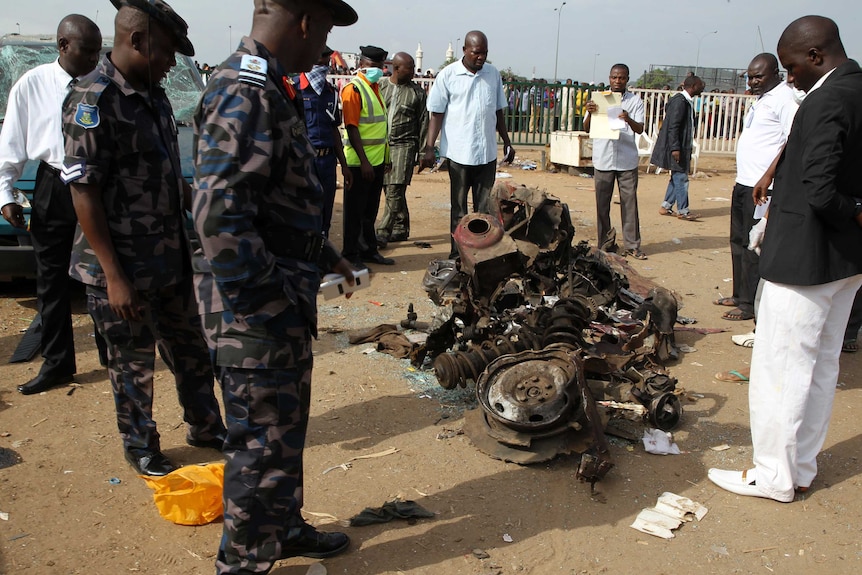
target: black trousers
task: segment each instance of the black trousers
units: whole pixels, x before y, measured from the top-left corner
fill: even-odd
[[[77,222],[69,188],[59,178],[55,170],[43,161],[38,169],[31,212],[30,234],[35,254],[37,274],[37,300],[42,322],[42,335],[41,340],[43,363],[40,373],[47,376],[62,376],[73,375],[76,371],[75,351],[71,315],[70,291],[72,281],[69,275],[70,256]]]
[[[752,197],[752,187],[742,185],[737,183],[733,188],[732,195],[730,226],[730,242],[732,262],[733,290],[732,296],[737,300],[739,309],[746,312],[754,313],[754,301],[758,283],[760,279],[759,270],[759,257],[752,251],[747,249],[749,242],[749,231],[756,222],[754,215],[755,206]]]
[[[458,164],[450,159],[449,164],[450,190],[450,234],[454,232],[461,220],[468,212],[468,191],[472,192],[473,212],[490,213],[490,193],[494,185],[496,173],[496,160],[483,165],[474,166]],[[453,237],[452,236],[449,258],[453,259],[458,256],[458,251]]]
[[[374,178],[370,181],[363,180],[360,167],[350,167],[353,177],[353,182],[350,190],[345,191],[343,203],[343,246],[342,255],[351,262],[359,262],[362,257],[372,256],[378,253],[375,232],[375,223],[382,193],[385,165],[374,166]]]

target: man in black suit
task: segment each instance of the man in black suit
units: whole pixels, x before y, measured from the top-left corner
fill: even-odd
[[[765,282],[760,303],[751,368],[749,396],[754,468],[742,472],[711,469],[708,478],[724,489],[742,495],[763,497],[785,502],[794,500],[794,490],[807,491],[817,473],[816,457],[825,440],[836,387],[843,336],[855,294],[862,284],[862,189],[858,183],[858,167],[862,154],[862,68],[846,56],[835,22],[825,17],[807,16],[790,23],[778,42],[778,55],[788,74],[788,81],[808,93],[796,115],[785,149],[775,165],[775,183],[760,259],[760,273]],[[754,187],[755,201],[763,201],[771,175],[769,171]]]
[[[665,111],[665,118],[656,141],[651,157],[650,163],[670,171],[670,178],[664,200],[659,210],[662,215],[675,215],[679,218],[688,221],[695,221],[698,216],[689,212],[688,197],[689,178],[688,174],[693,146],[695,121],[693,100],[703,92],[705,84],[698,76],[692,75],[685,78],[682,90],[668,101]],[[677,207],[677,213],[672,212],[675,203]]]

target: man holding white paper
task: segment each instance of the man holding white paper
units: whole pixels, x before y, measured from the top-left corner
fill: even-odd
[[[641,244],[637,198],[638,174],[638,154],[636,136],[644,131],[645,107],[640,97],[628,91],[629,69],[625,64],[614,64],[609,73],[610,94],[596,94],[596,98],[608,103],[604,117],[597,115],[605,108],[592,99],[586,103],[587,116],[584,121],[584,128],[593,137],[593,159],[597,214],[597,244],[607,251],[617,251],[617,246],[611,235],[610,207],[613,195],[614,183],[618,183],[619,189],[624,249],[623,255],[643,260],[648,258],[640,248]]]

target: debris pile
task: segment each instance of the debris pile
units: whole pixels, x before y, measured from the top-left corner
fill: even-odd
[[[448,389],[475,383],[479,409],[467,414],[464,431],[478,448],[494,457],[523,464],[545,461],[561,453],[581,453],[578,477],[595,484],[612,467],[605,431],[637,440],[645,423],[668,432],[678,424],[682,409],[675,393],[677,381],[666,373],[663,362],[678,355],[672,328],[677,319],[678,299],[674,294],[641,278],[622,258],[573,241],[575,232],[566,204],[541,190],[498,180],[492,192],[490,214],[472,213],[463,218],[454,234],[460,259],[431,261],[422,285],[438,309],[425,343],[411,351],[411,360],[416,367],[431,359],[441,386]]]

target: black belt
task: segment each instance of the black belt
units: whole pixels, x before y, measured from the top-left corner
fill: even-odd
[[[44,161],[40,161],[39,167],[37,171],[41,170],[45,170],[57,177],[60,177],[61,172],[59,169],[55,168],[49,164]]]
[[[269,226],[261,232],[266,248],[276,256],[290,258],[310,262],[319,262],[321,251],[326,239],[321,235],[304,234],[283,226]]]
[[[334,152],[334,148],[330,147],[328,148],[317,148],[316,151],[316,155],[317,157],[321,157],[326,156]]]

